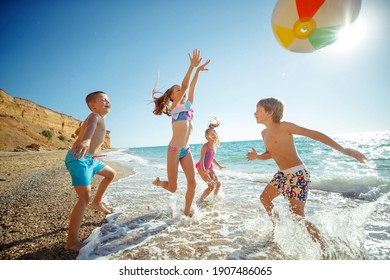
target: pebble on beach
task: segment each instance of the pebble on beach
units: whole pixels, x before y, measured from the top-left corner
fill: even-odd
[[[71,178],[64,164],[66,151],[42,151],[38,152],[14,153],[0,153],[0,260],[75,260],[79,253],[64,249],[67,235],[70,213],[77,199],[76,193],[71,185]],[[93,229],[100,226],[105,219],[105,214],[87,209],[80,230],[80,240],[86,239],[91,233]],[[123,167],[108,163],[112,167],[118,172],[117,179],[131,175],[131,170]],[[95,176],[92,183],[93,195],[101,179],[101,176]]]

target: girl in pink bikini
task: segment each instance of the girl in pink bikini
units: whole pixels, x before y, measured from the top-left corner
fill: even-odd
[[[195,176],[195,164],[190,150],[189,141],[193,128],[192,123],[194,111],[192,106],[194,98],[194,92],[200,71],[208,71],[206,67],[211,60],[207,60],[203,65],[198,66],[202,60],[199,49],[194,49],[192,57],[189,53],[190,65],[184,78],[181,85],[174,85],[158,98],[155,97],[155,90],[153,89],[153,97],[155,105],[154,114],[158,115],[165,114],[172,117],[172,128],[173,134],[167,150],[167,169],[168,181],[163,181],[158,177],[152,182],[154,185],[159,186],[173,193],[177,190],[178,168],[179,162],[187,179],[187,190],[185,200],[184,214],[187,216],[192,216],[191,209],[192,204],[195,194],[196,181]],[[189,82],[193,69],[197,68],[190,84]],[[186,91],[189,85],[188,99],[186,97]]]
[[[217,127],[220,125],[220,120],[214,116],[215,123],[210,122],[208,129],[205,132],[205,137],[207,141],[203,146],[201,150],[201,156],[200,160],[196,165],[198,172],[202,179],[206,182],[208,187],[203,193],[200,198],[201,202],[205,200],[208,195],[214,190],[214,196],[217,196],[221,186],[221,183],[217,175],[213,169],[213,162],[221,169],[225,167],[221,166],[215,158],[216,150],[220,146],[220,141],[217,133],[215,129]]]

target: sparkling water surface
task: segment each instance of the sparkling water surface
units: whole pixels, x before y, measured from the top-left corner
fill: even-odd
[[[117,162],[134,170],[135,174],[111,185],[106,194],[105,201],[116,212],[107,216],[107,222],[93,231],[79,255],[78,259],[116,259],[171,260],[276,259],[390,259],[390,132],[372,132],[333,136],[335,140],[345,147],[356,148],[366,155],[369,160],[366,164],[362,164],[318,142],[305,138],[295,138],[296,147],[307,168],[311,171],[312,185],[305,209],[306,217],[320,230],[327,247],[324,253],[313,241],[302,224],[292,219],[286,199],[279,197],[273,201],[280,217],[274,228],[259,200],[259,196],[278,168],[273,160],[247,162],[245,155],[253,146],[259,153],[265,149],[262,140],[234,142],[224,142],[217,151],[216,158],[226,169],[216,171],[222,183],[222,190],[218,197],[209,196],[204,203],[197,202],[206,185],[197,174],[196,199],[193,206],[195,213],[191,219],[183,215],[184,199],[186,188],[185,177],[180,168],[178,191],[173,194],[151,184],[155,176],[166,178],[166,147],[130,148],[107,153],[107,160]],[[190,145],[195,161],[199,161],[201,144]]]

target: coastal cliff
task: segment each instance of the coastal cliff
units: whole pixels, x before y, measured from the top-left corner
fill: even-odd
[[[83,122],[72,117],[52,110],[25,99],[13,97],[0,88],[0,151],[14,151],[37,150],[49,150],[68,149],[76,139],[74,133],[77,129]],[[110,138],[109,131],[107,131],[106,138],[104,143],[101,149],[106,149],[110,148]]]

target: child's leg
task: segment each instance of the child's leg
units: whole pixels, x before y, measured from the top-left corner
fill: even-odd
[[[270,217],[273,218],[275,215],[277,218],[277,214],[275,213],[273,213],[274,204],[272,203],[273,199],[280,195],[281,192],[275,187],[269,184],[268,184],[260,196],[260,200],[265,209]]]
[[[173,193],[177,190],[177,186],[178,170],[179,159],[177,153],[168,152],[167,155],[167,169],[168,181],[161,181],[159,177],[158,177],[151,183],[157,186],[160,186],[169,191]]]
[[[192,204],[195,194],[196,183],[195,174],[195,166],[191,151],[185,157],[180,160],[180,163],[183,170],[185,174],[187,181],[187,190],[185,200],[186,198],[184,213],[187,216],[192,216],[191,209]]]
[[[221,183],[218,176],[214,171],[215,170],[210,170],[210,175],[215,184],[214,196],[217,196],[219,191],[221,187]]]
[[[309,221],[305,219],[305,224],[306,228],[314,241],[318,243],[321,247],[322,250],[325,250],[325,244],[321,237],[320,233],[316,226]],[[296,200],[294,199],[290,199],[290,208],[292,212],[302,218],[306,218],[305,217],[304,211],[305,201]]]
[[[94,198],[89,207],[91,209],[103,212],[105,214],[110,214],[111,210],[107,209],[102,202],[102,200],[103,196],[109,185],[114,179],[116,175],[116,171],[109,166],[107,164],[102,170],[96,173],[97,174],[104,177],[104,178],[101,182],[98,188]]]
[[[214,189],[215,183],[211,180],[207,181],[206,181],[208,186],[204,191],[201,196],[200,199],[200,201],[204,201]]]
[[[66,249],[70,249],[76,251],[78,251],[85,245],[79,241],[79,230],[81,225],[85,210],[87,206],[91,196],[91,186],[75,186],[74,188],[78,196],[78,200],[73,209],[70,218],[69,228],[68,235],[68,240],[65,246]]]
[[[206,188],[200,198],[200,201],[204,201],[209,194],[213,191],[215,183],[213,181],[211,177],[207,172],[199,168],[198,171],[198,172],[202,179],[206,182],[208,187]]]

